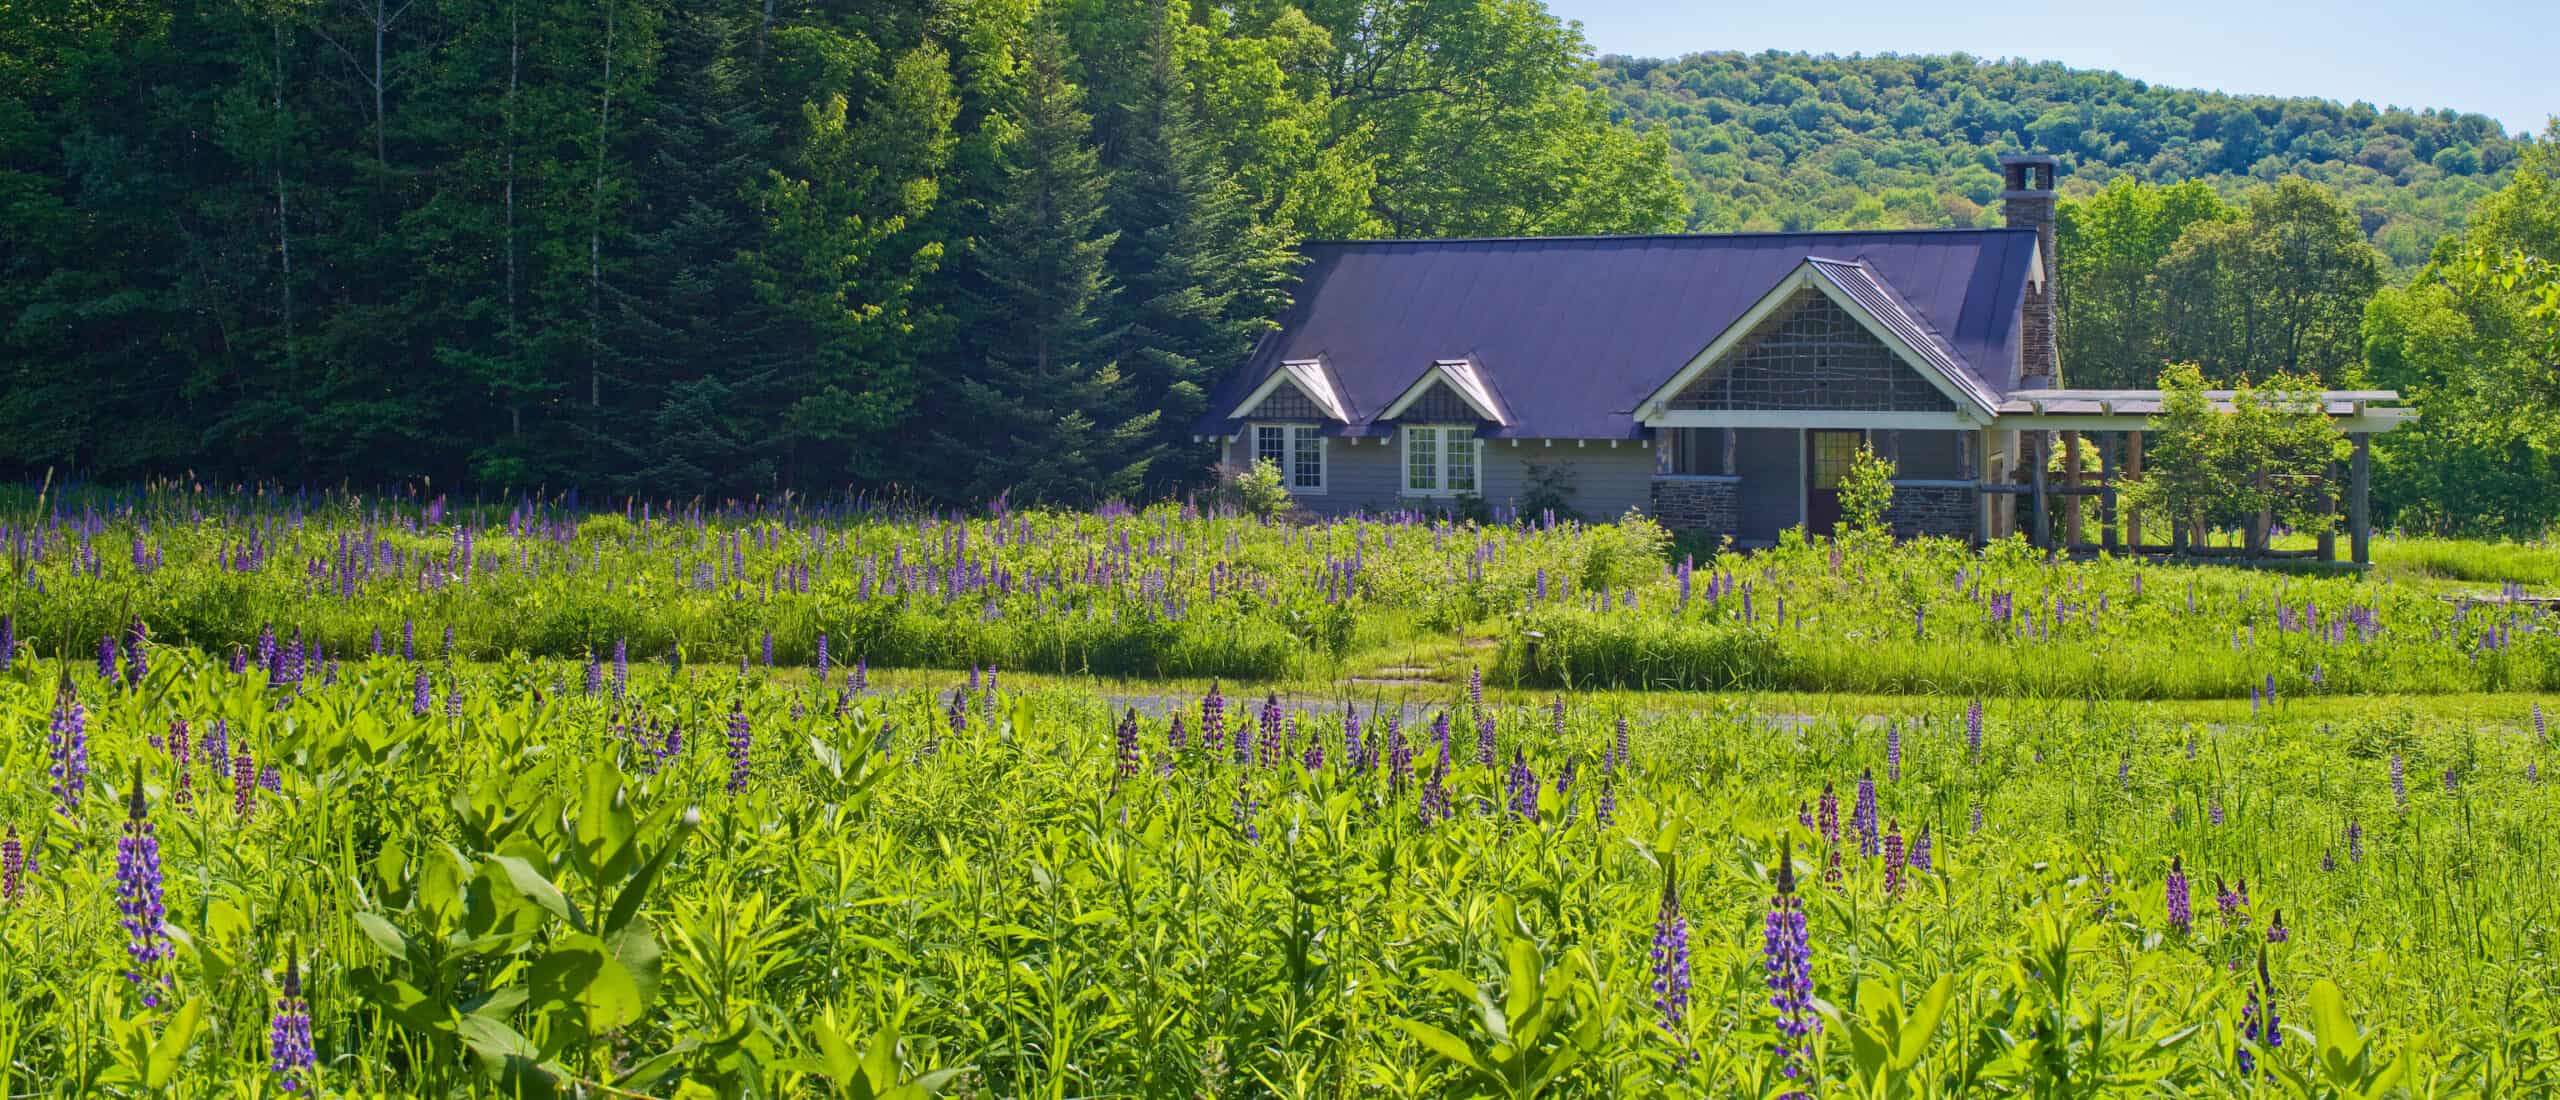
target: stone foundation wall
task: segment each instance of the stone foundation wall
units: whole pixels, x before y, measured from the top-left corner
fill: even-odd
[[[1697,532],[1712,536],[1733,533],[1739,529],[1740,479],[1735,477],[1704,475],[1657,475],[1651,479],[1650,510],[1655,520],[1666,528],[1676,532]]]
[[[1897,483],[1885,518],[1898,538],[1930,537],[1951,537],[1980,542],[1978,527],[1978,492],[1971,483]]]

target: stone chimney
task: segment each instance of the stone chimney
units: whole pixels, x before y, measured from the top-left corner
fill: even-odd
[[[2009,228],[2031,228],[2036,231],[2043,283],[2029,290],[2023,305],[2021,388],[2061,387],[2058,357],[2055,179],[2057,159],[2047,155],[2004,155],[1998,158],[2005,179],[2002,200],[2005,223]]]

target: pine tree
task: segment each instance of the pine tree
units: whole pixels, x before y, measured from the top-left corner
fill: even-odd
[[[1120,361],[1131,390],[1161,415],[1142,447],[1151,492],[1171,491],[1204,480],[1213,449],[1188,442],[1215,378],[1239,365],[1285,300],[1283,288],[1295,260],[1286,231],[1258,221],[1243,190],[1216,163],[1214,145],[1203,138],[1185,93],[1173,32],[1174,13],[1155,3],[1129,78],[1119,83],[1124,100],[1115,105],[1110,221],[1119,235],[1110,262],[1125,284],[1114,312]]]
[[[1091,501],[1135,492],[1147,472],[1146,442],[1161,415],[1125,380],[1109,357],[1117,339],[1105,324],[1115,291],[1106,260],[1119,235],[1105,228],[1107,177],[1089,140],[1091,120],[1080,108],[1081,92],[1067,77],[1064,41],[1054,24],[1036,29],[1022,76],[1021,98],[998,156],[1001,181],[987,212],[986,232],[972,251],[967,326],[976,356],[956,388],[967,422],[937,425],[938,444],[962,465],[964,491],[982,501],[1008,491],[1036,501]]]

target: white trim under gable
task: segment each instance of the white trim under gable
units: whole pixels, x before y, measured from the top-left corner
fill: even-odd
[[[1284,383],[1291,385],[1335,421],[1348,423],[1351,419],[1332,382],[1329,367],[1321,357],[1317,359],[1285,361],[1241,401],[1226,417],[1230,420],[1248,420],[1262,403]]]
[[[1507,426],[1512,422],[1501,412],[1473,359],[1437,360],[1374,419],[1392,421],[1428,392],[1433,383],[1442,382],[1482,419]]]
[[[1995,410],[1967,387],[1950,378],[1933,362],[1878,319],[1851,294],[1845,293],[1821,276],[1813,259],[1809,257],[1782,279],[1660,387],[1636,404],[1636,419],[1649,427],[1692,426],[1676,424],[1669,419],[1671,401],[1685,388],[1737,350],[1768,320],[1791,301],[1797,292],[1810,287],[1831,300],[1957,406],[1956,417],[1967,423],[1991,420]],[[1787,423],[1803,423],[1805,417],[1826,415],[1818,409],[1799,414],[1784,410],[1777,414],[1794,418]]]

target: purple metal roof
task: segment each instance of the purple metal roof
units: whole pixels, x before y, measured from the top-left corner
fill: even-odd
[[[1994,403],[2014,384],[2020,305],[2037,244],[2033,230],[1997,229],[1308,243],[1296,301],[1244,367],[1213,393],[1201,434],[1231,434],[1240,427],[1223,415],[1284,361],[1325,357],[1354,421],[1331,431],[1372,435],[1371,419],[1435,361],[1470,358],[1515,421],[1486,434],[1530,438],[1633,438],[1643,434],[1632,410],[1795,269],[1813,257],[1862,264],[1904,314]]]

